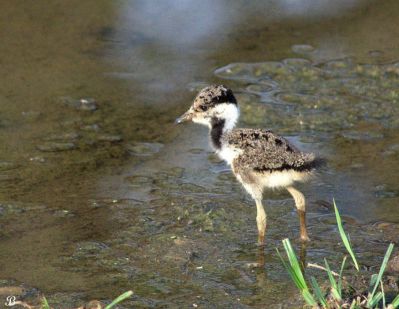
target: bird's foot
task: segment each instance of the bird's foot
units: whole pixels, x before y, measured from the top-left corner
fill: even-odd
[[[304,243],[309,242],[310,242],[310,239],[307,234],[302,235],[300,237],[300,241],[302,242],[306,242]]]

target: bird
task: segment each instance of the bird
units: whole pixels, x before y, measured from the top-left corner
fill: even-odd
[[[295,203],[299,219],[300,231],[300,240],[306,242],[310,240],[308,234],[306,224],[306,213],[305,196],[293,186],[299,182],[306,182],[313,176],[321,161],[312,153],[302,152],[285,138],[268,129],[246,128],[235,128],[240,115],[240,110],[236,98],[231,89],[223,85],[211,85],[200,90],[189,109],[181,116],[176,119],[177,124],[190,121],[209,127],[210,143],[216,154],[228,164],[236,178],[255,201],[257,212],[256,218],[258,233],[258,244],[264,246],[267,221],[267,216],[262,202],[264,191],[268,189],[286,189],[291,195]]]

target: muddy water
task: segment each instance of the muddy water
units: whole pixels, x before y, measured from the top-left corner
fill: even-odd
[[[259,270],[251,267],[260,257],[254,242],[256,238],[255,208],[223,163],[213,155],[208,145],[206,129],[191,125],[176,128],[172,123],[175,117],[185,110],[198,89],[211,82],[225,83],[235,89],[242,111],[241,125],[272,128],[288,137],[301,148],[319,153],[329,159],[329,165],[312,184],[301,187],[308,198],[311,243],[306,250],[307,259],[316,263],[326,256],[337,260],[341,251],[331,212],[331,198],[335,197],[347,221],[347,228],[364,264],[373,270],[386,246],[385,240],[396,241],[399,214],[397,207],[399,189],[397,179],[399,140],[398,134],[399,66],[397,17],[399,6],[395,1],[337,1],[333,6],[326,1],[315,6],[304,0],[295,5],[289,1],[273,1],[249,5],[242,2],[181,2],[152,5],[147,2],[71,1],[1,4],[0,87],[0,282],[2,286],[21,285],[42,291],[56,307],[69,308],[94,298],[107,300],[128,288],[136,293],[126,307],[151,308],[196,306],[205,308],[293,307],[302,304],[273,250],[286,237],[297,238],[298,224],[291,200],[285,193],[271,192],[265,199],[269,218],[268,244],[265,250],[265,266]]]

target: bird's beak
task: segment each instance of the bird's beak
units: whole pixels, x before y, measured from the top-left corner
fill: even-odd
[[[190,120],[193,118],[193,112],[192,114],[191,110],[189,110],[181,116],[179,117],[175,120],[175,124],[179,124]]]

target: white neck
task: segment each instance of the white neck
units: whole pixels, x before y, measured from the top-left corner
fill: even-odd
[[[224,104],[220,104],[215,107],[215,110],[217,117],[225,120],[225,123],[223,129],[223,133],[232,130],[235,126],[239,117],[240,112],[236,104],[225,103]]]

